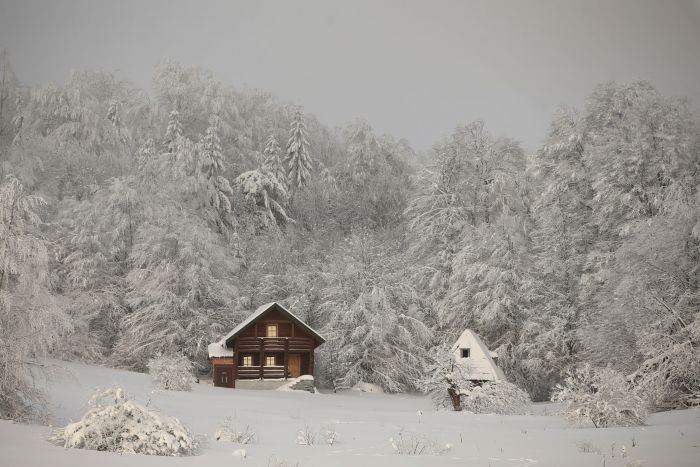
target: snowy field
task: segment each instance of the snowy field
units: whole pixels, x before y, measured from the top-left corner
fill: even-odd
[[[423,396],[370,394],[354,392],[314,395],[302,392],[235,390],[212,387],[207,381],[195,386],[192,392],[153,391],[149,375],[78,364],[56,362],[66,368],[66,374],[48,385],[56,425],[62,426],[81,417],[85,410],[85,403],[98,387],[122,386],[137,401],[179,418],[197,435],[205,437],[199,456],[176,458],[118,454],[61,448],[46,442],[51,428],[0,421],[0,467],[49,465],[54,466],[194,466],[217,465],[282,466],[481,466],[485,467],[518,466],[700,466],[700,409],[654,414],[645,427],[600,429],[573,427],[556,414],[552,404],[535,405],[530,416],[496,416],[434,411],[429,400]],[[402,429],[453,447],[448,453],[437,456],[408,456],[395,454],[389,440]],[[213,439],[225,417],[232,417],[239,427],[249,425],[256,434],[256,443],[243,446]],[[326,445],[321,434],[317,446],[295,445],[296,433],[306,428],[322,434],[330,426],[339,434],[334,446]],[[234,456],[233,451],[246,449],[246,458]],[[584,443],[594,452],[582,452]]]

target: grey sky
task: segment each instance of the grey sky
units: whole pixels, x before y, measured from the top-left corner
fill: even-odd
[[[700,3],[696,1],[456,1],[229,1],[225,2],[141,1],[0,1],[0,46],[8,48],[17,75],[22,82],[64,81],[72,69],[119,70],[123,76],[148,88],[154,65],[165,57],[212,70],[221,80],[236,86],[248,85],[272,91],[282,98],[298,102],[323,122],[335,127],[361,116],[379,131],[407,138],[417,149],[426,149],[440,137],[449,133],[459,122],[482,118],[494,134],[506,134],[521,141],[532,151],[546,133],[551,115],[559,104],[580,105],[596,83],[611,80],[649,79],[668,95],[691,97],[696,107],[700,100]]]

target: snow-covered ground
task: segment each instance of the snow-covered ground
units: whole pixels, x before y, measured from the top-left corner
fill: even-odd
[[[85,403],[98,387],[123,386],[136,401],[177,417],[195,433],[206,438],[199,456],[179,458],[119,454],[60,448],[46,441],[51,428],[0,422],[0,467],[49,465],[53,466],[196,466],[219,465],[280,466],[472,466],[618,466],[633,465],[654,466],[700,466],[700,409],[652,415],[646,427],[597,429],[573,427],[554,413],[555,407],[549,404],[533,406],[534,416],[496,416],[434,411],[429,400],[422,396],[373,394],[353,391],[336,394],[324,394],[216,388],[205,382],[194,386],[193,392],[152,391],[152,383],[148,375],[72,363],[55,362],[67,368],[66,375],[47,384],[56,426],[80,419],[85,410]],[[453,447],[448,453],[438,456],[408,456],[395,454],[389,441],[403,429]],[[256,434],[256,443],[243,446],[213,439],[225,417],[231,417],[240,428],[248,424]],[[295,445],[297,431],[307,428],[320,434],[330,426],[339,434],[333,446],[326,445],[321,434],[316,446]],[[584,443],[601,452],[580,452]],[[248,457],[233,456],[233,451],[244,448]]]

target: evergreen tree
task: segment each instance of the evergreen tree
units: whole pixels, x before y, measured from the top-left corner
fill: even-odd
[[[168,152],[173,153],[177,149],[176,143],[177,139],[183,134],[182,128],[179,117],[179,113],[176,109],[170,112],[165,136],[163,142]]]
[[[280,156],[281,154],[281,149],[274,135],[271,134],[266,141],[263,153],[264,157],[263,170],[268,172],[277,178],[277,179],[281,185],[286,186],[287,178],[283,162]]]
[[[286,162],[288,170],[288,180],[290,187],[295,190],[299,190],[307,185],[311,176],[312,164],[312,160],[308,152],[307,132],[302,111],[297,109],[291,123],[290,130],[290,137],[288,141]]]
[[[199,146],[199,159],[200,159],[198,176],[200,180],[200,191],[204,206],[213,208],[217,214],[215,221],[221,233],[231,228],[233,223],[231,198],[233,193],[228,180],[223,175],[224,167],[222,150],[218,132],[218,119],[213,117]]]

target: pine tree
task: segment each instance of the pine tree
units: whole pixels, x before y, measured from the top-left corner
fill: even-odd
[[[264,151],[263,149],[264,161],[262,169],[270,173],[277,178],[278,181],[284,186],[286,186],[287,180],[286,171],[285,171],[283,162],[280,156],[282,151],[274,135],[271,134],[266,141]]]
[[[297,110],[292,121],[290,129],[290,137],[287,146],[287,155],[286,162],[288,170],[288,180],[291,187],[297,191],[307,185],[311,174],[312,166],[312,160],[308,152],[308,146],[307,133],[302,110]]]
[[[218,215],[216,221],[221,232],[232,227],[232,207],[231,198],[233,193],[228,180],[223,175],[224,166],[223,162],[224,158],[218,133],[218,122],[216,118],[212,118],[204,136],[199,146],[199,167],[200,189],[204,206],[213,208]]]
[[[181,124],[179,118],[179,113],[177,110],[173,110],[169,115],[169,118],[165,136],[163,143],[169,152],[171,153],[175,152],[176,148],[176,142],[178,137],[182,136],[183,132]]]

